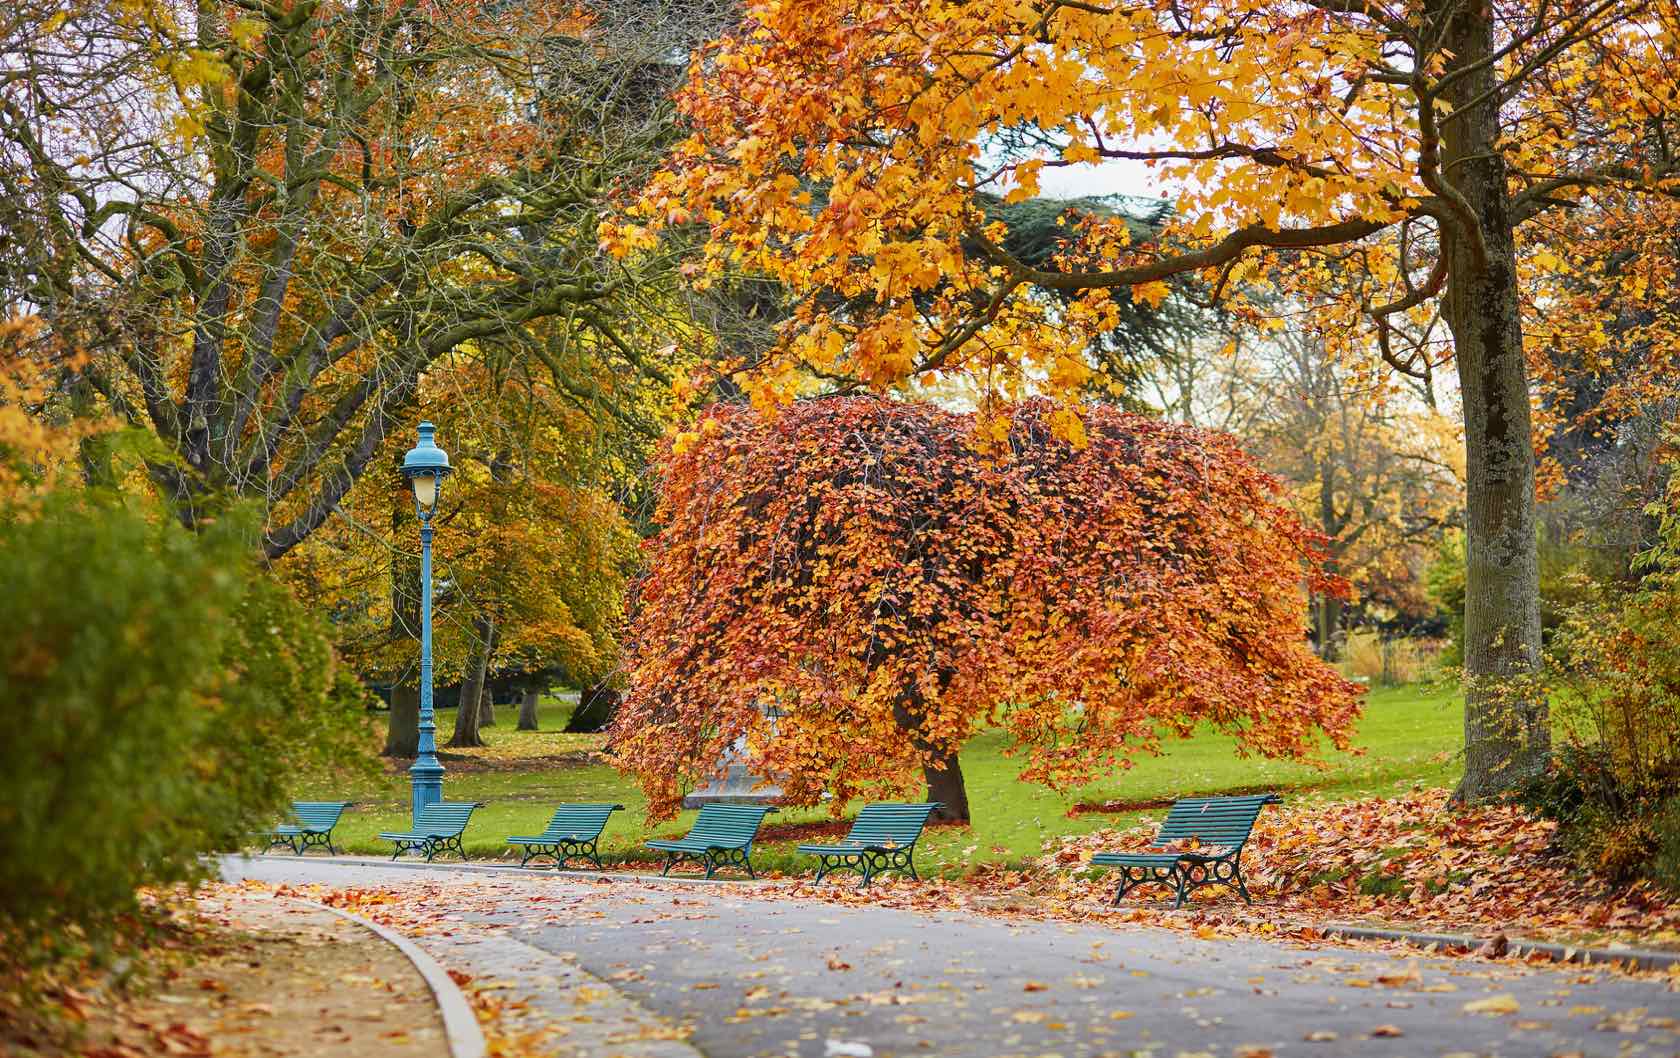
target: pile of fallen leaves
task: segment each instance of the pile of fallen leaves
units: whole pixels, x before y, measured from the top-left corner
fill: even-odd
[[[160,895],[143,891],[134,910],[119,916],[99,932],[103,943],[96,945],[73,923],[61,923],[51,936],[38,936],[0,921],[0,1054],[68,1052],[93,1015],[119,1006],[180,970],[206,942],[205,931],[177,891]],[[159,1033],[173,1031],[167,1025]]]
[[[1168,886],[1135,888],[1118,908],[1111,906],[1117,876],[1089,862],[1097,851],[1144,851],[1152,845],[1159,821],[1056,839],[1024,869],[993,865],[956,880],[886,881],[861,890],[837,878],[817,885],[802,879],[769,891],[845,903],[870,903],[916,910],[967,910],[1019,918],[1143,922],[1182,929],[1207,937],[1243,933],[1319,939],[1328,925],[1346,924],[1578,943],[1620,943],[1645,947],[1680,945],[1680,901],[1646,883],[1619,888],[1580,874],[1552,846],[1554,825],[1512,805],[1455,808],[1446,790],[1418,789],[1393,796],[1341,802],[1288,804],[1265,809],[1241,857],[1246,880],[1255,902],[1251,907],[1224,886],[1197,889],[1183,910],[1173,910]]]
[[[1555,824],[1512,804],[1454,807],[1445,789],[1416,789],[1397,796],[1270,807],[1262,813],[1242,857],[1245,879],[1259,906],[1323,921],[1360,921],[1473,932],[1496,930],[1524,936],[1618,937],[1645,942],[1680,942],[1680,901],[1645,882],[1619,888],[1576,872],[1554,846]],[[1126,830],[1103,830],[1057,841],[1037,866],[1078,876],[1091,872],[1090,854],[1104,850],[1141,850],[1151,842],[1157,825],[1147,822]],[[1226,890],[1215,888],[1199,892],[1199,899],[1231,900]]]

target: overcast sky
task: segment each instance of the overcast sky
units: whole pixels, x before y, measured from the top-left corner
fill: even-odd
[[[1041,171],[1040,184],[1042,195],[1053,198],[1071,198],[1095,195],[1121,194],[1157,198],[1167,186],[1160,176],[1142,162],[1121,160],[1108,160],[1095,165],[1088,164],[1062,167],[1050,167]]]

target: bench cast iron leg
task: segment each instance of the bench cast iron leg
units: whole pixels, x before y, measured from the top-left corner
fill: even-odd
[[[1253,901],[1247,888],[1240,867],[1240,851],[1238,856],[1230,861],[1234,883],[1239,893],[1247,904],[1252,905]]]
[[[1121,866],[1122,879],[1112,902],[1113,906],[1118,906],[1129,891],[1142,881],[1133,881],[1132,870],[1129,866]]]

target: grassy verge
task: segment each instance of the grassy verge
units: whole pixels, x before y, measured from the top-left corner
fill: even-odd
[[[1401,784],[1451,785],[1459,777],[1462,740],[1462,697],[1454,690],[1417,686],[1373,691],[1352,753],[1329,753],[1322,769],[1305,763],[1237,758],[1231,738],[1211,733],[1169,744],[1163,756],[1138,759],[1133,767],[1063,794],[1017,780],[1018,764],[1002,754],[1004,736],[992,732],[976,738],[961,754],[974,818],[972,826],[930,829],[916,857],[925,873],[955,874],[985,863],[1017,863],[1039,852],[1046,837],[1082,833],[1110,825],[1130,825],[1150,809],[1069,812],[1079,804],[1146,804],[1185,795],[1276,788],[1290,797],[1343,797],[1391,790]],[[645,860],[640,844],[648,837],[684,834],[694,813],[650,828],[642,820],[645,802],[632,780],[589,758],[601,737],[557,733],[574,702],[557,698],[544,704],[539,733],[513,731],[511,710],[487,733],[487,749],[447,752],[445,789],[448,799],[485,801],[467,832],[466,847],[473,858],[518,860],[503,842],[508,834],[538,832],[561,801],[618,801],[629,810],[614,817],[601,841],[604,859]],[[348,851],[388,854],[390,845],[376,840],[380,831],[406,828],[408,820],[408,779],[402,770],[389,770],[375,781],[350,789],[321,780],[299,790],[300,797],[356,800],[334,836]],[[792,850],[797,840],[767,840],[755,846],[754,862],[769,870],[807,871],[811,864]],[[787,809],[770,818],[779,824],[824,820],[826,809]],[[454,714],[441,712],[438,726],[447,733]]]

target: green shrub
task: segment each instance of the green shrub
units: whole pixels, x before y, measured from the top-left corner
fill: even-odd
[[[1661,810],[1655,816],[1652,823],[1656,838],[1657,848],[1649,873],[1656,882],[1671,891],[1680,893],[1680,794],[1668,799]]]
[[[27,514],[0,515],[0,694],[10,746],[0,760],[0,915],[15,928],[42,933],[71,922],[90,938],[133,902],[137,888],[200,879],[211,867],[202,854],[236,847],[274,820],[286,800],[288,779],[300,768],[347,757],[359,701],[336,669],[325,630],[256,566],[249,519],[229,517],[190,533],[166,519],[80,493],[53,496]]]
[[[1582,866],[1618,883],[1649,876],[1680,891],[1680,815],[1673,794],[1680,786],[1680,641],[1674,633],[1680,626],[1680,475],[1672,476],[1663,500],[1646,511],[1657,522],[1659,543],[1634,562],[1642,578],[1631,591],[1605,581],[1580,578],[1576,600],[1564,608],[1548,643],[1545,689],[1552,705],[1556,759],[1548,774],[1531,786],[1525,798],[1560,824],[1560,839]]]
[[[1441,537],[1436,548],[1436,555],[1427,568],[1425,577],[1427,592],[1447,626],[1448,642],[1438,659],[1439,664],[1448,669],[1461,668],[1464,662],[1464,613],[1466,593],[1466,537],[1461,529],[1448,529]]]

